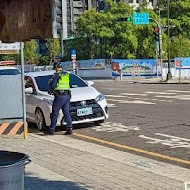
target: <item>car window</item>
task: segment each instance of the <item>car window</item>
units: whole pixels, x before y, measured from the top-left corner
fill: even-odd
[[[49,86],[48,82],[49,82],[51,78],[52,80],[52,75],[47,75],[45,76],[41,76],[35,77],[36,82],[40,91],[48,91],[50,87]],[[89,86],[82,80],[82,79],[73,74],[70,74],[70,88],[83,87]]]
[[[21,72],[17,69],[3,69],[1,70],[0,71],[0,75],[19,75],[20,73]]]

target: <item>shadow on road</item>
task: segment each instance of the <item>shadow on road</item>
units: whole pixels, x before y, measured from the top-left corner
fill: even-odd
[[[74,183],[76,182],[68,181],[62,181],[48,180],[36,177],[31,173],[27,173],[26,171],[25,175],[24,188],[26,190],[85,190],[90,189],[80,184]]]
[[[77,124],[73,125],[73,131],[77,132],[76,131],[81,129],[88,128],[95,126],[97,126],[93,123],[87,123],[83,124]],[[29,133],[39,134],[38,133],[40,132],[37,128],[36,124],[34,123],[28,123],[28,129]],[[58,134],[63,131],[63,132],[66,131],[66,126],[57,126],[56,129],[56,134],[58,131]]]

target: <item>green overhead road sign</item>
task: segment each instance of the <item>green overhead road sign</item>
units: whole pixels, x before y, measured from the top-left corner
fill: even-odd
[[[137,25],[142,24],[142,25],[147,24],[149,24],[149,13],[135,13],[137,12],[133,13],[133,25]]]

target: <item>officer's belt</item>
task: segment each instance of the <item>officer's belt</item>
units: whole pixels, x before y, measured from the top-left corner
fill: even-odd
[[[62,91],[57,90],[53,93],[55,93],[55,95],[69,95],[70,94],[70,90],[66,90]]]

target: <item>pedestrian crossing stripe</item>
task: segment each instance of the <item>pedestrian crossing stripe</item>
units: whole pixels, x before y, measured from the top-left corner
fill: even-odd
[[[13,122],[11,123],[4,123],[0,124],[0,136],[2,135],[13,136],[17,134],[22,134],[24,131],[24,123],[22,122]]]

